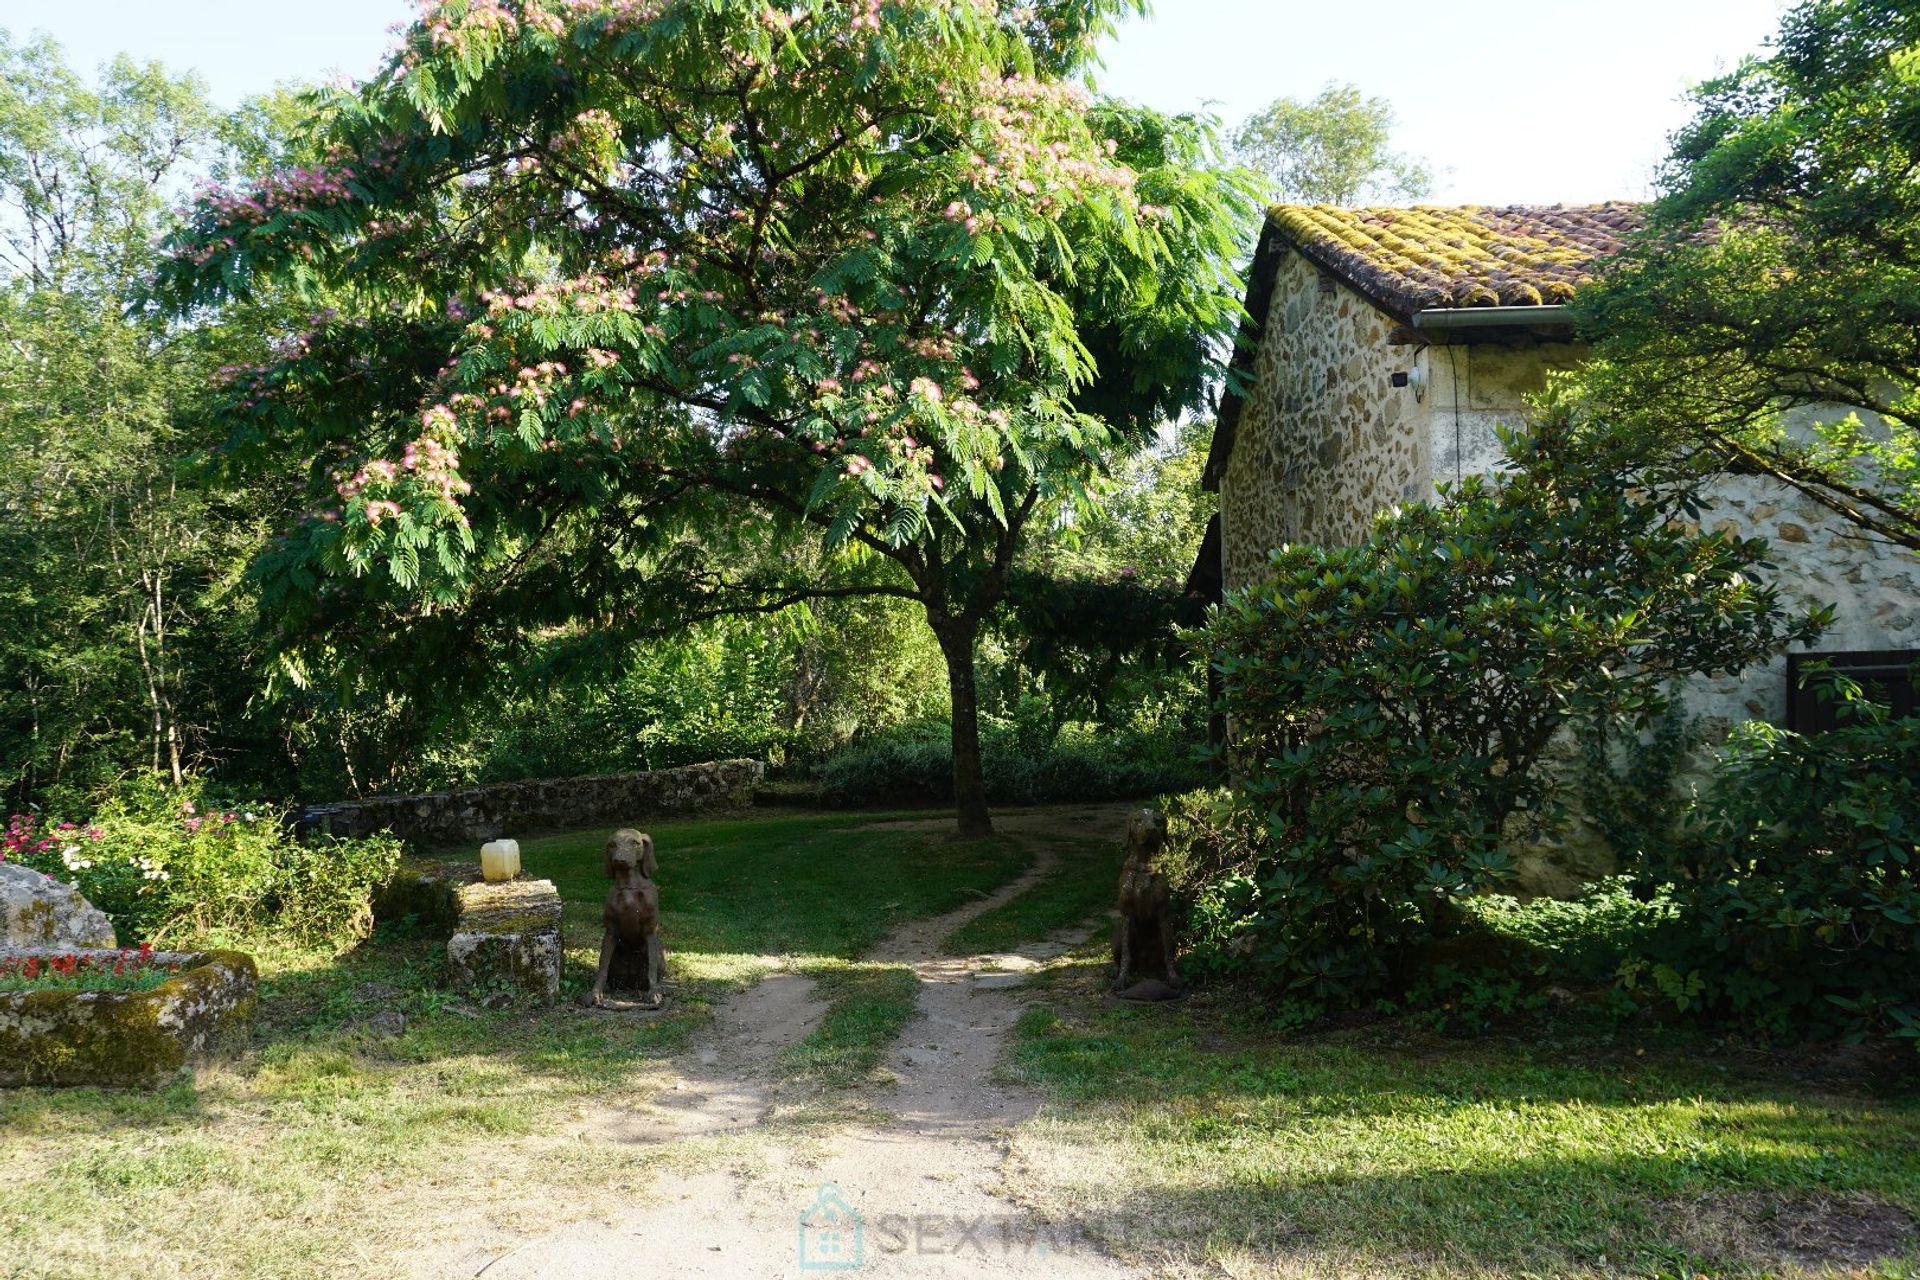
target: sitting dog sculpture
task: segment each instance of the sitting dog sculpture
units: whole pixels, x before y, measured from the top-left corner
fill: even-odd
[[[1168,882],[1155,865],[1166,838],[1166,819],[1156,810],[1142,809],[1129,815],[1126,839],[1127,857],[1120,876],[1117,923],[1113,947],[1114,992],[1123,999],[1135,1001],[1164,1001],[1181,995]]]
[[[621,829],[608,840],[604,853],[604,873],[612,880],[603,914],[604,931],[596,979],[589,1002],[594,1007],[606,1006],[610,993],[616,996],[636,996],[650,1005],[661,1004],[665,967],[663,949],[658,935],[659,899],[654,877],[658,869],[652,837],[631,829]]]

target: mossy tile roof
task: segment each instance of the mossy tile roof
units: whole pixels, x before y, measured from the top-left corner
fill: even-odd
[[[1564,304],[1591,277],[1597,263],[1620,250],[1641,219],[1641,206],[1618,201],[1595,205],[1341,208],[1323,205],[1278,205],[1269,211],[1270,225],[1287,241],[1384,308],[1403,316],[1431,308]]]

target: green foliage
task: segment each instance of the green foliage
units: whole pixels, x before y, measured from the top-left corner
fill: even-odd
[[[1310,101],[1285,96],[1243,122],[1232,138],[1237,159],[1263,175],[1273,201],[1343,205],[1416,202],[1431,193],[1434,174],[1426,161],[1390,150],[1394,115],[1392,105],[1382,97],[1364,97],[1358,87],[1330,82]]]
[[[357,663],[384,679],[478,686],[513,654],[473,646],[479,627],[511,636],[568,624],[641,637],[728,612],[777,612],[812,599],[886,595],[922,606],[953,676],[963,782],[975,710],[965,669],[1028,529],[1087,499],[1104,456],[1162,414],[1199,405],[1239,314],[1234,234],[1250,203],[1237,178],[1194,162],[1213,151],[1208,122],[1092,103],[1072,82],[1128,0],[1058,0],[1043,18],[941,0],[808,0],[777,10],[725,0],[602,9],[446,0],[428,5],[387,67],[361,86],[313,101],[316,160],[198,200],[158,274],[154,295],[176,316],[283,287],[338,309],[232,380],[220,409],[238,468],[295,455],[312,463],[307,515],[256,568],[296,684]],[[389,637],[377,654],[357,642],[371,628]]]
[[[1920,731],[1920,719],[1869,715],[1810,738],[1754,722],[1735,734],[1678,841],[1649,851],[1636,875],[1671,896],[1678,914],[1649,944],[1641,970],[1656,978],[1668,999],[1682,1010],[1729,1014],[1768,1033],[1890,1035],[1920,1042]]]
[[[216,701],[182,647],[225,641],[201,600],[236,538],[208,527],[206,495],[180,483],[170,460],[180,446],[172,412],[209,369],[199,343],[148,316],[123,314],[127,288],[152,263],[151,239],[163,228],[166,202],[215,142],[216,118],[198,83],[120,59],[87,84],[65,66],[56,47],[44,39],[20,45],[0,30],[0,414],[0,605],[9,623],[0,636],[0,791],[20,797],[62,782],[96,782],[134,764],[178,769],[196,746],[190,727]]]
[[[1577,781],[1581,818],[1601,834],[1622,866],[1675,839],[1688,803],[1680,773],[1698,739],[1698,731],[1684,712],[1682,701],[1676,696],[1655,723],[1637,732],[1621,733],[1603,720],[1584,725],[1579,736],[1580,769]]]
[[[1920,189],[1911,178],[1920,156],[1920,16],[1907,0],[1803,0],[1787,13],[1770,52],[1698,87],[1694,122],[1678,133],[1645,234],[1615,268],[1576,301],[1600,358],[1579,375],[1607,431],[1631,435],[1649,462],[1706,474],[1720,469],[1786,478],[1866,529],[1920,551]],[[1792,409],[1825,405],[1828,425],[1804,431]]]
[[[1203,771],[1189,742],[1164,736],[1115,733],[1084,725],[1070,725],[1056,734],[1045,717],[1039,724],[991,718],[983,725],[985,789],[989,801],[1000,805],[1131,799],[1193,785]],[[823,802],[836,807],[876,807],[942,803],[952,799],[952,756],[944,725],[923,722],[830,755],[817,766]]]
[[[1211,423],[1195,419],[1153,446],[1121,459],[1101,488],[1101,503],[1033,539],[1020,564],[1007,578],[1005,606],[994,617],[981,671],[990,706],[1010,716],[1036,706],[1044,708],[1052,734],[1072,721],[1092,721],[1118,731],[1185,734],[1197,748],[1205,734],[1200,720],[1205,700],[1199,661],[1180,632],[1201,622],[1205,602],[1186,594],[1184,586],[1214,507],[1214,496],[1201,491],[1199,480]]]
[[[1544,898],[1523,899],[1501,894],[1476,895],[1461,902],[1463,916],[1472,924],[1500,938],[1513,940],[1538,959],[1541,972],[1557,980],[1590,983],[1612,983],[1622,963],[1643,948],[1648,932],[1677,915],[1673,901],[1661,895],[1643,902],[1632,876],[1616,876],[1592,883],[1580,897],[1567,900]]]
[[[273,728],[249,704],[255,685],[241,675],[258,662],[251,600],[239,577],[278,517],[285,463],[251,487],[216,487],[195,458],[220,438],[191,412],[221,365],[259,357],[265,331],[281,321],[271,302],[181,325],[130,303],[154,263],[154,240],[172,224],[168,205],[203,173],[243,171],[278,144],[274,100],[228,117],[215,112],[198,81],[119,58],[88,81],[70,71],[50,41],[16,44],[0,31],[0,461],[0,606],[9,622],[0,636],[0,792],[20,800],[86,793],[140,767],[177,780],[213,759],[274,757]]]
[[[693,629],[673,643],[644,648],[630,655],[624,670],[574,672],[547,692],[516,703],[509,718],[475,746],[482,753],[473,775],[482,782],[678,766],[710,760],[744,757],[778,760],[794,742],[787,721],[786,690],[794,649],[790,636],[748,620],[725,620]]]
[[[84,823],[50,824],[55,844],[23,861],[72,884],[112,919],[123,942],[188,943],[215,940],[344,947],[366,936],[371,927],[371,896],[398,866],[399,844],[389,837],[304,843],[294,837],[286,812],[264,803],[236,803],[229,807],[200,787],[172,790],[144,781],[125,785]]]
[[[1205,887],[1251,868],[1251,852],[1257,842],[1257,829],[1249,823],[1250,813],[1236,802],[1235,794],[1223,786],[1160,795],[1152,805],[1167,817],[1168,834],[1157,865],[1177,897],[1191,902]]]
[[[1205,907],[1210,931],[1279,994],[1309,1009],[1351,1003],[1387,988],[1394,965],[1417,946],[1452,933],[1461,898],[1508,883],[1516,870],[1511,843],[1554,831],[1564,817],[1559,778],[1541,765],[1554,736],[1581,722],[1608,721],[1639,730],[1667,709],[1666,682],[1682,675],[1732,673],[1820,630],[1820,618],[1789,620],[1772,591],[1749,576],[1766,545],[1699,531],[1681,518],[1684,502],[1640,489],[1631,470],[1610,468],[1566,446],[1566,422],[1550,413],[1534,434],[1507,437],[1513,472],[1452,487],[1437,504],[1384,513],[1362,545],[1344,548],[1283,547],[1274,553],[1265,579],[1227,599],[1206,633],[1233,723],[1240,789],[1267,829],[1258,866],[1222,881]]]
[[[1085,719],[1108,723],[1114,717],[1114,698],[1138,697],[1189,674],[1196,663],[1181,631],[1203,622],[1205,603],[1175,587],[1148,584],[1130,575],[1111,580],[1052,577],[1032,571],[1010,576],[1006,611],[996,630],[1015,655],[1018,667],[1039,677],[1026,685],[1044,690],[1058,720]]]
[[[1147,447],[1114,456],[1097,486],[1098,506],[1071,512],[1045,539],[1036,539],[1021,563],[1056,578],[1133,579],[1153,587],[1177,587],[1188,578],[1209,521],[1217,508],[1217,495],[1202,489],[1202,474],[1215,427],[1211,417],[1195,417],[1167,430]]]

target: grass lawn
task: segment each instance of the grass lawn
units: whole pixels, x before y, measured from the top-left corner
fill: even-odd
[[[642,1197],[665,1161],[751,1160],[750,1142],[721,1140],[669,1149],[588,1141],[606,1108],[642,1101],[658,1087],[662,1058],[686,1043],[721,995],[780,966],[826,975],[834,1004],[820,1033],[794,1052],[794,1076],[829,1084],[859,1079],[911,1011],[911,973],[851,962],[900,920],[948,911],[1019,874],[1031,856],[1010,838],[957,845],[926,831],[863,829],[864,818],[844,815],[763,816],[657,825],[665,942],[674,983],[672,1010],[656,1019],[597,1015],[575,1007],[598,958],[602,830],[523,842],[528,872],[555,880],[566,903],[566,994],[554,1010],[477,1008],[447,992],[439,943],[389,930],[345,956],[264,951],[260,1023],[247,1056],[160,1091],[0,1090],[0,1278],[301,1276],[393,1275],[383,1259],[393,1244],[489,1204],[502,1227],[550,1225],[556,1202],[613,1215]],[[406,1015],[405,1034],[389,1038],[358,1027],[369,1014],[386,1009]]]
[[[1017,876],[1033,856],[1017,838],[953,845],[933,831],[844,815],[765,816],[656,826],[674,1005],[656,1019],[598,1015],[577,1008],[596,959],[603,831],[525,842],[528,869],[556,880],[567,903],[567,998],[554,1010],[478,1008],[447,993],[438,943],[390,930],[345,956],[266,952],[261,1019],[246,1057],[159,1092],[0,1090],[0,1278],[393,1277],[394,1251],[478,1221],[530,1235],[582,1214],[614,1224],[662,1186],[658,1173],[721,1163],[751,1175],[774,1143],[805,1156],[843,1114],[886,1099],[862,1089],[912,1011],[912,970],[858,958],[897,922],[950,910]],[[1920,1100],[1869,1091],[1830,1059],[1775,1057],[1668,1034],[1585,1030],[1451,1039],[1396,1021],[1306,1035],[1264,1031],[1250,1002],[1219,992],[1155,1010],[1116,1006],[1102,994],[1103,938],[1037,976],[1008,1069],[1039,1086],[1050,1104],[1012,1135],[1007,1186],[1056,1220],[1085,1222],[1141,1267],[1179,1275],[1437,1277],[1920,1275],[1909,1215],[1920,1211]],[[814,977],[831,1004],[819,1029],[786,1052],[785,1076],[799,1084],[770,1131],[655,1145],[618,1140],[611,1121],[661,1087],[664,1059],[695,1036],[717,998],[781,966]],[[1106,908],[1119,851],[1043,833],[1061,867],[946,942],[950,952],[1004,952]],[[358,1025],[376,1010],[405,1013],[405,1034],[386,1037]],[[835,1090],[818,1107],[808,1085]]]
[[[1592,1031],[1557,1039],[1446,1039],[1397,1021],[1338,1032],[1282,1036],[1263,1033],[1238,1001],[1224,996],[1149,1010],[1116,1005],[1099,992],[1100,962],[1089,952],[1076,964],[1051,971],[1046,999],[1023,1018],[1013,1071],[1050,1091],[1056,1102],[1016,1137],[1016,1164],[1023,1195],[1046,1212],[1088,1221],[1125,1253],[1244,1276],[1586,1276],[1920,1275],[1910,1216],[1920,1212],[1920,1102],[1819,1079],[1817,1059],[1783,1060],[1647,1031],[1644,1039]]]
[[[1045,837],[1059,863],[1033,886],[1005,904],[979,916],[949,935],[941,947],[947,955],[973,955],[1010,952],[1021,944],[1044,938],[1050,933],[1086,922],[1113,908],[1123,851],[1110,841]]]

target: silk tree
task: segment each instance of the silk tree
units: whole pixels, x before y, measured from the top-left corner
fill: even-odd
[[[1026,539],[1068,505],[1091,500],[1104,461],[1204,396],[1237,313],[1234,261],[1247,187],[1215,166],[1208,123],[1093,100],[1076,81],[1128,0],[1066,0],[1017,8],[982,0],[443,0],[429,3],[373,78],[316,98],[306,155],[255,186],[202,193],[155,281],[154,299],[181,317],[271,288],[304,290],[324,309],[268,363],[227,371],[232,465],[296,451],[311,462],[311,512],[256,567],[292,672],[347,658],[449,676],[482,633],[567,626],[629,633],[830,596],[899,596],[923,606],[951,676],[956,805],[964,835],[991,830],[981,782],[974,647]]]

